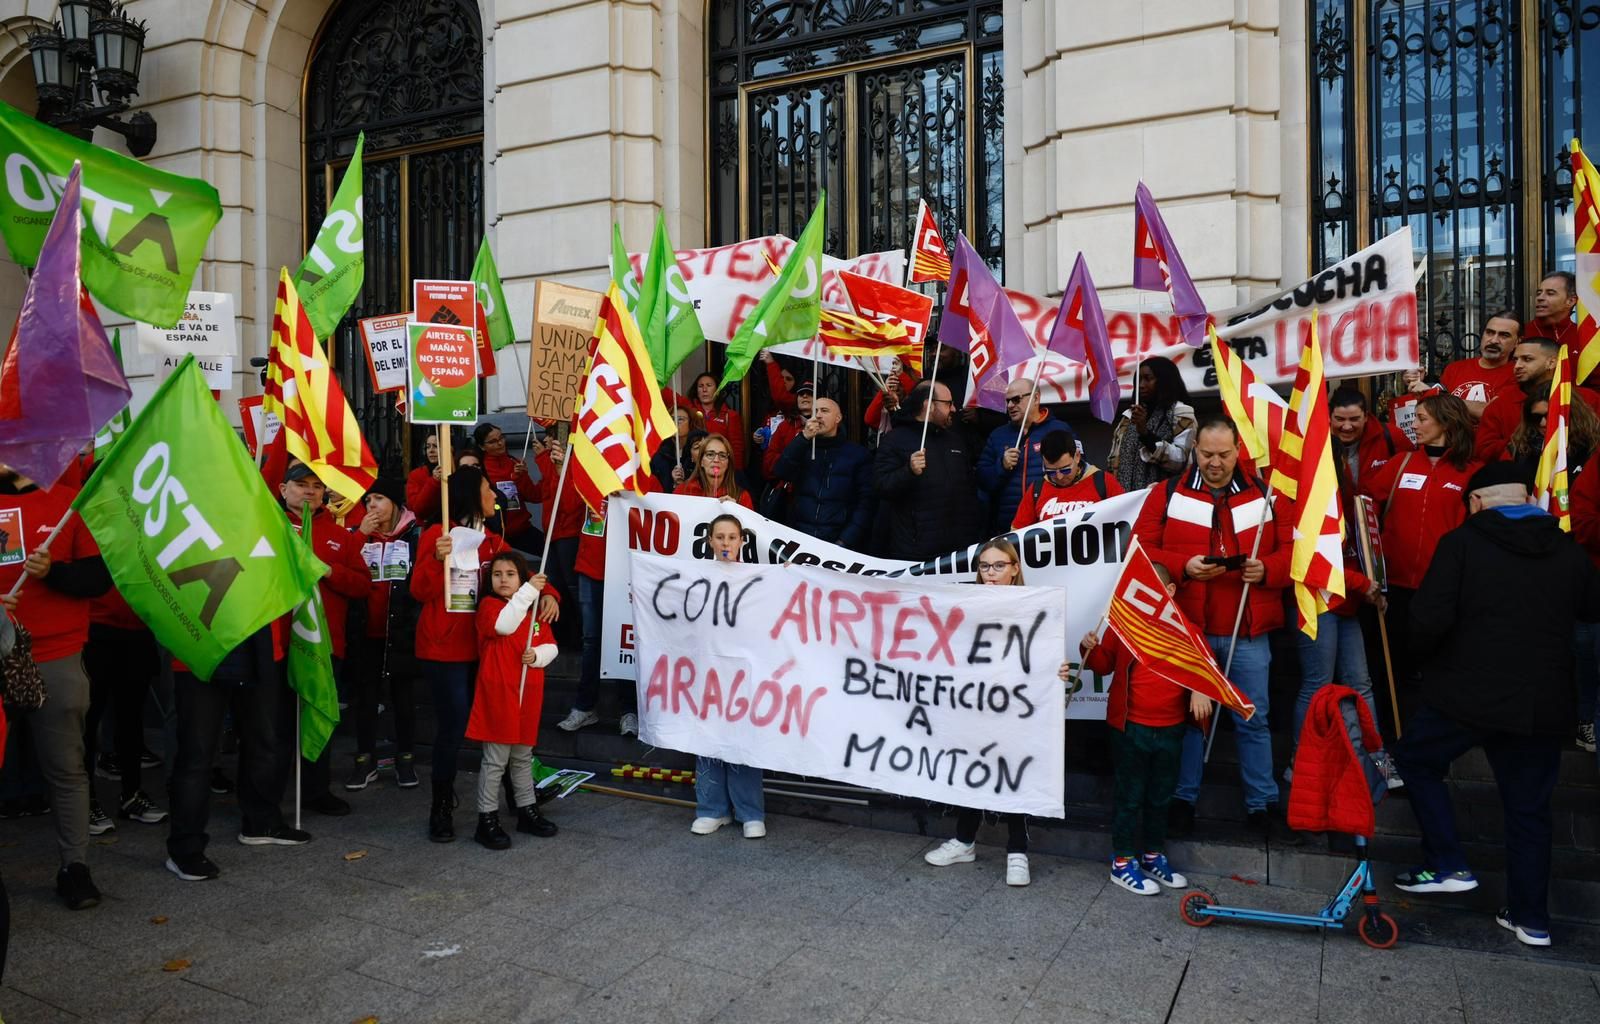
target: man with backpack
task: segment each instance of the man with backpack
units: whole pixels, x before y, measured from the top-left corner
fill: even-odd
[[[1234,712],[1238,760],[1247,817],[1253,827],[1289,845],[1300,841],[1276,814],[1278,800],[1268,719],[1269,634],[1284,624],[1283,589],[1289,586],[1294,517],[1288,501],[1270,502],[1263,482],[1239,468],[1239,437],[1234,422],[1221,416],[1202,420],[1195,435],[1194,465],[1183,474],[1151,488],[1133,530],[1152,561],[1165,566],[1179,584],[1176,599],[1185,616],[1203,631],[1218,662],[1257,710],[1248,721]],[[1196,730],[1185,737],[1178,783],[1170,813],[1174,834],[1186,834],[1191,828],[1203,767],[1204,737]]]
[[[1024,489],[1011,525],[1015,530],[1077,511],[1109,497],[1126,493],[1119,481],[1090,463],[1082,456],[1074,431],[1068,426],[1044,436],[1040,444],[1040,454],[1043,460],[1043,480]]]

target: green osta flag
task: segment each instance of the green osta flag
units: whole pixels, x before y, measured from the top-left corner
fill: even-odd
[[[364,231],[362,158],[365,137],[362,133],[315,239],[295,275],[294,284],[314,333],[319,340],[330,337],[360,292],[364,278]]]
[[[210,234],[222,215],[217,191],[205,181],[164,172],[46,126],[16,108],[0,102],[0,232],[15,263],[33,267],[74,161],[83,163],[82,283],[105,306],[132,319],[167,327],[175,326],[184,312],[187,295]]]
[[[493,350],[497,351],[514,342],[515,334],[507,305],[499,272],[486,235],[480,245],[469,279],[474,283],[479,310]]]
[[[719,388],[743,378],[760,350],[769,346],[812,339],[818,332],[821,310],[822,239],[826,196],[823,192],[811,217],[773,284],[738,328],[727,349],[725,369]]]
[[[305,600],[327,568],[300,540],[212,396],[192,355],[159,388],[90,478],[73,504],[96,540],[117,589],[162,644],[198,677],[207,680],[230,650]]]
[[[640,291],[640,298],[634,313],[655,370],[658,384],[665,385],[678,367],[705,342],[703,332],[667,233],[663,216],[659,213]]]
[[[319,587],[313,585],[307,598],[295,608],[291,620],[291,631],[287,665],[289,685],[300,697],[300,755],[310,761],[319,757],[331,737],[339,719],[337,688],[333,670],[330,631]],[[314,559],[311,547],[311,511],[308,504],[302,513],[301,550]]]
[[[124,405],[105,425],[94,439],[94,453],[96,462],[103,462],[112,446],[116,444],[126,430],[130,420],[129,407]],[[124,366],[120,344],[120,327],[113,332],[112,346],[119,368]]]
[[[631,267],[623,241],[619,225],[614,223],[613,230],[611,267],[613,280],[622,293],[629,312],[634,313],[640,301],[640,285]]]

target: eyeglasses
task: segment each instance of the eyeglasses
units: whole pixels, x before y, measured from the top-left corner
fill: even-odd
[[[727,453],[720,451],[709,451],[702,453],[701,457],[703,461],[726,461],[730,458]]]
[[[1010,405],[1023,402],[1027,396],[1009,396],[1005,398],[1005,404]]]
[[[1052,480],[1071,476],[1077,471],[1075,467],[1071,465],[1057,469],[1046,468],[1044,471],[1044,476]]]
[[[994,562],[979,562],[977,566],[979,572],[987,574],[997,574],[1002,572],[1007,568],[1013,566],[1015,563],[1009,560]]]
[[[948,399],[931,398],[929,403],[933,404],[954,405],[955,401]]]

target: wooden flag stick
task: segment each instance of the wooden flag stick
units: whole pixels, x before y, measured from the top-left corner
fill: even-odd
[[[1380,607],[1377,614],[1386,675],[1395,727],[1395,738],[1400,740],[1402,733],[1401,718],[1398,702],[1396,686],[1386,622],[1386,611]]]

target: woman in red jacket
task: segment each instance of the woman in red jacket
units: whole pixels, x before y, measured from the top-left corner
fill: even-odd
[[[526,504],[539,501],[539,489],[529,475],[524,461],[510,456],[504,432],[492,423],[481,423],[473,431],[473,441],[482,454],[482,466],[489,481],[498,492],[504,536],[513,546],[526,551],[539,550],[543,539],[535,528]]]
[[[737,482],[730,464],[734,450],[728,437],[714,433],[706,438],[692,476],[677,488],[674,493],[681,496],[704,496],[735,501],[747,508],[754,509],[748,492]]]
[[[494,513],[498,494],[477,467],[462,467],[450,476],[448,486],[453,529],[448,533],[435,524],[420,536],[410,590],[421,607],[416,638],[416,656],[431,688],[436,719],[432,772],[433,795],[428,834],[434,842],[449,842],[455,838],[451,813],[456,803],[453,785],[470,709],[475,671],[479,652],[475,617],[484,569],[496,555],[508,549],[502,538],[488,529],[484,522]],[[478,538],[477,554],[470,567],[447,565],[459,539],[463,541]],[[540,621],[555,620],[555,599],[547,592],[540,600]]]
[[[410,510],[421,524],[430,525],[438,521],[440,512],[440,472],[439,467],[440,451],[437,433],[429,433],[424,442],[425,463],[414,468],[407,478],[405,490],[405,507]]]
[[[1465,403],[1453,395],[1436,394],[1419,401],[1414,425],[1420,450],[1398,454],[1361,482],[1361,490],[1372,497],[1381,507],[1383,552],[1388,579],[1387,612],[1396,684],[1400,689],[1402,722],[1417,692],[1412,680],[1416,667],[1405,640],[1410,602],[1429,565],[1440,538],[1466,520],[1465,486],[1479,465],[1474,459],[1474,427]]]
[[[717,377],[709,373],[701,373],[695,380],[691,390],[690,404],[701,412],[708,433],[719,434],[731,440],[734,472],[746,467],[746,446],[748,435],[740,413],[728,406],[724,398],[718,395]]]

